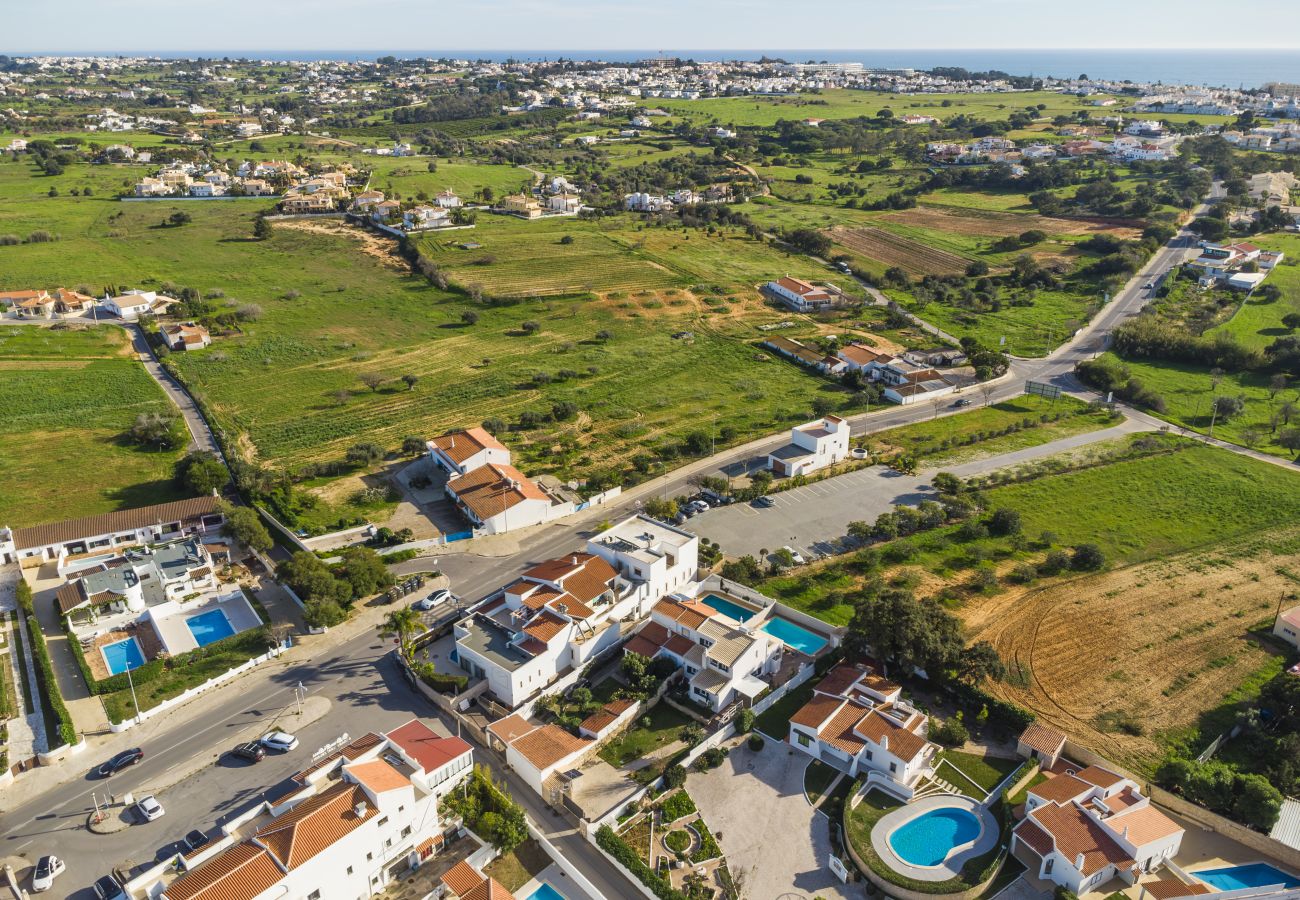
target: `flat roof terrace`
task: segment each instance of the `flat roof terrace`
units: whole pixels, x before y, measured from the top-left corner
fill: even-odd
[[[457,643],[469,650],[498,664],[509,671],[515,671],[533,658],[511,642],[515,634],[482,614],[477,614],[461,623],[467,634],[457,639]]]

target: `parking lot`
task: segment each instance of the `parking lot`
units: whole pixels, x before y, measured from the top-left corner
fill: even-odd
[[[685,527],[719,543],[728,555],[758,554],[763,548],[772,551],[787,545],[803,553],[830,550],[827,541],[846,534],[849,522],[859,520],[870,522],[897,504],[914,505],[934,495],[927,476],[908,476],[877,466],[770,495],[773,505],[765,509],[748,503],[737,503],[713,509],[690,519]]]

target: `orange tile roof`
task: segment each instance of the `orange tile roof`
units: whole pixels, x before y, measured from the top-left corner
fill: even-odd
[[[791,716],[790,723],[816,729],[820,727],[839,707],[844,701],[840,698],[821,695],[815,695],[808,702]]]
[[[488,877],[474,889],[462,896],[461,900],[515,900],[514,895],[501,884],[493,878]]]
[[[1094,765],[1090,765],[1078,772],[1076,777],[1088,783],[1104,789],[1112,786],[1123,780],[1123,776],[1102,767]]]
[[[429,442],[442,453],[458,465],[485,449],[506,449],[503,444],[483,428],[476,426],[465,430],[449,432]]]
[[[487,729],[507,744],[513,743],[517,739],[537,727],[518,714],[513,714],[488,725]]]
[[[624,653],[634,653],[649,658],[653,657],[663,646],[656,643],[640,634],[636,634],[625,643],[624,648]]]
[[[559,585],[571,596],[584,604],[588,604],[607,591],[611,582],[617,577],[616,571],[602,558],[585,552],[571,554],[542,562],[525,571],[522,576],[526,579],[548,582]]]
[[[449,482],[447,488],[481,521],[486,521],[526,500],[537,500],[549,502],[549,497],[535,484],[514,467],[507,464],[490,463],[479,467]]]
[[[548,642],[564,630],[569,623],[547,610],[534,617],[530,623],[524,626],[523,630],[531,636],[543,642]]]
[[[255,832],[254,837],[267,847],[286,869],[292,870],[324,851],[378,813],[363,790],[358,786],[340,782],[319,794],[302,801]],[[354,808],[361,803],[367,804],[364,813],[358,817]]]
[[[598,733],[613,723],[619,716],[635,705],[636,701],[628,699],[622,699],[608,702],[599,710],[582,721],[580,728],[594,733]]]
[[[284,873],[267,850],[251,842],[244,842],[225,851],[188,872],[167,886],[163,893],[167,900],[252,900],[280,881]]]
[[[1116,815],[1106,820],[1106,824],[1116,832],[1125,835],[1128,841],[1139,848],[1156,841],[1161,840],[1183,830],[1179,825],[1153,805],[1148,804]]]
[[[1144,882],[1140,885],[1155,900],[1170,900],[1181,897],[1211,893],[1210,889],[1202,884],[1187,884],[1173,877]]]
[[[830,669],[827,673],[815,686],[815,692],[836,696],[843,696],[848,689],[865,675],[866,667],[848,663],[840,663]]]
[[[1063,773],[1052,777],[1043,782],[1028,789],[1029,793],[1049,803],[1065,803],[1070,801],[1089,790],[1091,786],[1087,783],[1071,775]]]
[[[1144,799],[1130,788],[1125,788],[1124,790],[1105,798],[1098,798],[1091,802],[1104,804],[1105,809],[1109,811],[1106,815],[1117,815],[1140,803]]]
[[[464,860],[462,860],[442,875],[440,880],[447,886],[450,891],[458,896],[463,896],[483,882],[485,878]]]
[[[838,357],[859,366],[863,366],[871,362],[882,358],[882,354],[878,353],[858,344],[848,344],[837,351]]]
[[[563,728],[553,724],[548,724],[537,728],[516,739],[511,745],[517,750],[539,771],[549,768],[564,759],[591,746],[595,742],[576,737]]]
[[[866,742],[855,730],[864,718],[871,716],[860,707],[848,702],[845,702],[818,732],[819,739],[830,744],[840,750],[855,755],[862,750]]]
[[[685,656],[691,649],[698,645],[685,635],[675,634],[670,636],[664,646],[665,650],[678,656]]]
[[[218,513],[219,498],[206,496],[125,510],[14,530],[13,539],[17,550],[73,541],[108,533],[132,530],[162,523],[183,522]]]
[[[1066,737],[1063,733],[1041,724],[1034,722],[1025,728],[1019,738],[1019,742],[1033,749],[1051,756],[1057,755],[1063,747]]]
[[[423,722],[418,719],[413,719],[398,728],[387,733],[387,738],[399,747],[408,756],[416,762],[425,773],[431,773],[463,755],[472,752],[471,746],[461,738],[453,736],[443,737],[434,732]]]
[[[1054,803],[1041,806],[1029,812],[1028,816],[1052,837],[1056,849],[1073,865],[1079,854],[1083,855],[1082,875],[1087,876],[1094,874],[1110,864],[1122,869],[1131,867],[1135,863],[1104,829],[1074,803],[1059,805]]]
[[[1013,830],[1018,837],[1041,857],[1044,857],[1053,851],[1052,839],[1032,818],[1025,818]]]
[[[857,734],[869,739],[877,744],[883,744],[887,738],[889,752],[906,761],[912,761],[927,745],[926,739],[894,721],[891,717],[885,715],[876,710],[873,710],[858,723],[856,730]]]
[[[586,603],[567,592],[549,601],[546,606],[575,620],[584,620],[595,616],[595,611]]]
[[[410,785],[410,780],[384,759],[377,759],[372,761],[346,766],[344,770],[356,781],[377,795],[390,790],[399,789]]]
[[[548,585],[525,581],[520,581],[506,590],[513,594],[522,596],[522,602],[525,607],[535,610],[539,609],[555,598],[564,596],[566,592]]]
[[[712,617],[714,613],[710,608],[684,604],[678,601],[665,598],[661,600],[653,607],[652,612],[657,612],[677,623],[694,630]]]

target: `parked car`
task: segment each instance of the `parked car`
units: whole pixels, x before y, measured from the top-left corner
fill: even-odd
[[[732,503],[735,497],[725,494],[721,494],[708,488],[700,490],[700,498],[714,506],[725,505]]]
[[[1155,282],[1148,282],[1144,285],[1144,289],[1149,290],[1153,290],[1155,287]]]
[[[803,565],[807,562],[802,554],[797,550],[787,545],[781,549],[788,551],[795,565]]]
[[[206,844],[209,840],[208,836],[203,832],[196,829],[189,832],[184,836],[183,842],[188,851],[193,851]]]
[[[430,610],[435,606],[453,599],[453,595],[448,589],[437,589],[427,596],[423,598],[415,604],[416,609],[424,611]]]
[[[100,777],[110,777],[123,769],[138,763],[144,756],[142,749],[138,748],[133,748],[117,754],[98,768],[97,773]]]
[[[92,887],[98,900],[128,900],[128,896],[114,876],[106,875],[98,879]]]
[[[775,501],[769,496],[763,495],[752,501],[753,505],[762,508],[769,508],[775,505]]]
[[[957,398],[952,405],[957,408],[963,408],[971,405],[972,401],[968,398]]]
[[[298,739],[294,736],[285,732],[279,731],[273,731],[263,736],[260,740],[261,745],[268,749],[277,750],[283,752],[288,752],[297,748],[299,743]]]
[[[702,513],[708,511],[711,507],[708,503],[702,500],[696,500],[691,502],[690,506],[698,513]]]
[[[865,459],[868,455],[868,451],[863,447],[855,447],[850,450],[851,457],[855,459]]]
[[[852,270],[849,264],[844,262],[841,262],[836,265],[839,271],[845,274],[851,274]]]
[[[146,822],[152,822],[164,816],[165,812],[163,807],[153,795],[147,795],[136,803],[136,809]]]
[[[258,741],[251,741],[239,745],[231,753],[236,757],[254,763],[261,761],[266,756],[266,750]]]
[[[51,888],[56,877],[64,872],[66,867],[65,863],[55,855],[40,856],[32,876],[32,892],[44,892]]]

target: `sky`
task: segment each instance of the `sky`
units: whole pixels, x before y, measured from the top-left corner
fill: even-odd
[[[1292,0],[1237,0],[1230,5],[1232,28],[1206,28],[1225,19],[1222,0],[794,0],[236,0],[210,4],[164,0],[10,0],[0,41],[0,53],[281,50],[420,51],[660,49],[673,53],[699,49],[1026,48],[1280,48],[1300,48],[1300,4]]]

